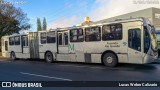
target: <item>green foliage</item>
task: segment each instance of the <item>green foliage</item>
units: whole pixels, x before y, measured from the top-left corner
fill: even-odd
[[[41,31],[42,30],[40,18],[37,18],[37,31]]]
[[[26,30],[30,28],[30,24],[28,23],[29,19],[27,18],[27,14],[25,14],[22,10],[22,9],[14,7],[13,5],[9,4],[1,4],[0,2],[0,38],[5,35],[10,35],[14,33],[19,33],[19,31],[24,30]],[[3,0],[0,0],[1,1]]]
[[[46,30],[47,28],[46,18],[44,16],[43,21],[43,30]]]

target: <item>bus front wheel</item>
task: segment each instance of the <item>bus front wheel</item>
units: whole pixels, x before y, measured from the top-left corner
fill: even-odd
[[[12,51],[10,56],[12,60],[16,60],[16,56],[14,52],[13,53]]]
[[[53,62],[53,54],[51,52],[47,52],[45,55],[45,58],[46,62],[51,63]]]
[[[103,57],[103,63],[105,66],[114,67],[118,64],[118,60],[115,54],[108,52],[110,53],[106,53]]]

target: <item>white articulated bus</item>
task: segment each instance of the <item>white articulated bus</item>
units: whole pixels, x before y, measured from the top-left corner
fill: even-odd
[[[3,44],[8,42],[8,44],[2,45],[2,49],[4,57],[5,56],[9,56],[13,59],[20,58],[37,58],[44,59],[48,62],[61,61],[82,62],[91,63],[102,63],[107,66],[111,66],[111,67],[115,66],[119,63],[135,63],[139,64],[150,63],[154,61],[158,56],[157,47],[157,43],[156,38],[154,32],[154,28],[147,19],[143,18],[134,18],[130,19],[122,20],[106,23],[89,25],[78,27],[67,28],[52,30],[54,31],[44,32],[46,31],[38,32],[31,32],[25,35],[4,36],[2,40]]]

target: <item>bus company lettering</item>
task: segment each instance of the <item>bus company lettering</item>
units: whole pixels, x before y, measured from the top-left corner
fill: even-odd
[[[120,47],[120,46],[118,42],[107,42],[107,46],[106,44],[105,47]]]
[[[74,53],[75,51],[75,49],[74,44],[69,44],[68,48],[70,53]]]

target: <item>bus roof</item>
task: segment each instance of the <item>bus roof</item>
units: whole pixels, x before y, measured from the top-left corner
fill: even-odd
[[[79,28],[83,28],[90,27],[99,26],[107,24],[121,23],[134,21],[138,21],[147,22],[144,20],[148,20],[147,19],[143,17],[139,17],[137,18],[123,19],[122,19],[115,21],[110,21],[106,23],[96,23],[88,25],[83,26],[79,26],[69,27],[61,28],[53,29],[59,31],[60,31],[74,29]]]

